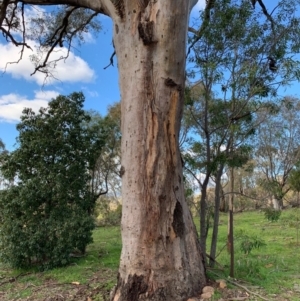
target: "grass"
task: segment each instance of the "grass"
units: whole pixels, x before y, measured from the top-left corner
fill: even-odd
[[[276,222],[270,222],[265,219],[264,212],[249,212],[239,213],[234,215],[234,229],[235,237],[241,232],[253,239],[257,238],[265,243],[265,246],[252,250],[249,254],[245,254],[241,248],[241,240],[235,240],[235,278],[242,279],[248,283],[258,287],[262,287],[269,295],[274,296],[280,295],[279,300],[288,300],[292,301],[300,300],[300,243],[297,245],[297,225],[300,226],[294,221],[300,218],[300,209],[291,209],[282,212],[280,219]],[[221,249],[226,245],[227,237],[227,215],[222,214],[220,220],[218,247],[217,255],[221,251],[217,261],[224,265],[224,270],[221,275],[226,278],[229,273],[229,266],[230,258],[225,246],[222,252]],[[207,244],[210,245],[210,237]]]
[[[31,296],[35,296],[33,300],[44,300],[46,295],[51,288],[57,296],[68,295],[70,290],[74,296],[72,300],[86,300],[78,293],[81,290],[87,294],[95,292],[99,296],[94,296],[93,300],[105,300],[100,298],[104,290],[107,295],[115,284],[121,248],[121,236],[119,227],[102,227],[95,230],[93,236],[95,242],[87,247],[87,255],[81,258],[73,260],[72,264],[66,267],[58,268],[47,271],[41,272],[34,270],[28,270],[12,269],[0,263],[0,300],[24,300]],[[62,300],[68,300],[67,298]]]
[[[51,290],[51,296],[64,296],[66,301],[71,295],[70,300],[85,300],[87,296],[92,296],[93,301],[104,301],[110,290],[115,285],[121,248],[121,237],[119,227],[105,227],[94,230],[94,243],[88,247],[86,256],[73,261],[69,266],[42,272],[31,270],[16,270],[0,264],[0,300],[45,300]],[[263,212],[247,212],[234,214],[234,227],[235,237],[240,232],[253,239],[258,238],[266,244],[258,249],[252,249],[249,254],[245,254],[240,247],[241,239],[235,241],[235,278],[241,279],[249,286],[263,288],[264,293],[272,300],[286,300],[293,301],[300,300],[300,242],[297,246],[297,233],[296,228],[299,209],[291,209],[283,212],[278,222],[268,222],[265,218]],[[220,251],[217,261],[224,266],[223,270],[215,270],[220,276],[211,275],[216,278],[221,277],[226,279],[229,273],[229,255],[225,247],[227,238],[227,215],[221,214],[220,221],[218,247],[217,255]],[[208,247],[211,242],[208,238]],[[196,220],[196,226],[200,221]]]

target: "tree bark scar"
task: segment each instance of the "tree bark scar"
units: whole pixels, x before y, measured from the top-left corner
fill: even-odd
[[[163,202],[167,199],[166,195],[159,195],[159,201],[162,202]]]
[[[138,25],[138,27],[139,37],[142,39],[143,43],[145,46],[150,45],[157,42],[158,41],[154,41],[154,21],[140,21]]]
[[[175,90],[176,91],[172,90],[174,91],[171,91],[170,103],[169,116],[166,126],[167,136],[169,141],[170,163],[172,170],[175,170],[178,162],[177,158],[175,155],[177,151],[177,138],[176,125],[178,113],[177,111],[178,105],[179,100],[180,102],[179,92]]]
[[[121,166],[119,174],[121,178],[125,173],[125,167],[123,166]]]
[[[182,90],[182,86],[181,85],[176,83],[173,79],[169,78],[166,78],[164,82],[166,86],[173,88],[177,88],[178,91],[181,91]]]
[[[141,10],[144,10],[148,5],[150,1],[151,0],[138,0],[138,4]]]
[[[181,238],[184,236],[185,229],[184,227],[183,214],[183,210],[181,205],[179,201],[177,201],[176,204],[173,215],[173,219],[172,226],[176,235],[177,236]]]
[[[111,0],[111,1],[113,4],[117,12],[118,16],[122,19],[124,16],[125,8],[124,4],[124,0]]]
[[[146,277],[141,275],[139,276],[135,274],[133,275],[129,275],[126,284],[120,277],[120,275],[118,275],[118,287],[121,287],[121,293],[120,291],[121,299],[124,300],[138,301],[140,300],[139,296],[147,292],[148,287],[147,280],[149,279],[143,279]]]

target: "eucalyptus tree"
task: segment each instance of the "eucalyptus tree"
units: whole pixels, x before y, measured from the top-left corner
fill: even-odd
[[[24,18],[26,5],[58,5],[58,11],[50,16],[51,23],[48,18],[39,18],[33,28],[34,32],[31,36],[43,45],[42,49],[51,52],[56,46],[69,45],[73,38],[83,33],[97,14],[102,13],[113,19],[114,44],[118,60],[121,97],[121,126],[122,130],[121,163],[123,211],[122,220],[122,249],[118,283],[113,294],[113,300],[181,300],[197,293],[205,283],[205,278],[201,252],[197,240],[196,230],[184,199],[182,168],[178,143],[180,123],[183,107],[183,94],[185,82],[185,66],[187,26],[190,12],[197,0],[66,0],[1,0],[0,5],[0,29],[6,39],[16,45],[27,48]],[[199,30],[195,29],[197,39],[201,38],[203,30],[213,24],[210,20],[213,4],[220,1],[207,0],[203,22]],[[38,57],[32,57],[38,71],[48,71],[47,66],[50,56],[46,55],[40,62]],[[272,21],[261,0],[257,1]],[[294,8],[297,1],[289,1],[290,6]],[[21,35],[13,35],[16,29]]]
[[[94,143],[94,148],[93,167],[90,171],[91,179],[90,186],[96,199],[97,198],[102,195],[107,194],[114,196],[116,198],[120,197],[121,185],[120,169],[121,163],[121,120],[120,103],[116,103],[116,104],[109,106],[107,115],[101,116],[98,112],[92,111],[87,112],[92,118],[86,126],[93,133],[99,133],[95,137],[96,139],[101,136],[105,139],[104,145],[100,148]]]
[[[262,10],[254,10],[250,1],[221,1],[209,2],[211,7],[209,15],[205,9],[201,18],[209,22],[209,26],[202,27],[200,31],[192,30],[191,42],[193,47],[193,54],[190,58],[189,77],[197,80],[197,84],[191,84],[191,91],[187,97],[186,118],[190,124],[192,135],[192,143],[186,145],[191,151],[186,151],[186,166],[192,173],[199,183],[201,191],[200,210],[200,238],[202,250],[206,251],[207,224],[205,220],[206,212],[206,191],[211,175],[216,181],[214,223],[210,258],[214,259],[217,240],[221,182],[221,178],[226,166],[231,168],[231,183],[233,188],[233,168],[239,167],[246,162],[250,151],[249,137],[255,133],[257,119],[254,118],[257,111],[263,107],[269,106],[281,86],[286,85],[299,78],[299,63],[294,55],[300,51],[299,26],[299,19],[294,12],[296,2],[282,1],[269,13],[262,1],[257,1]],[[231,202],[230,211],[232,221],[233,201],[233,196],[231,192]]]
[[[259,184],[263,187],[266,194],[276,210],[282,208],[285,195],[287,194],[291,187],[288,180],[290,175],[296,164],[300,159],[300,119],[299,117],[300,103],[299,99],[294,97],[285,97],[279,104],[278,113],[272,114],[267,110],[260,112],[259,117],[265,120],[258,128],[258,134],[255,141],[256,152],[255,154],[256,168],[262,175]]]
[[[57,45],[69,47],[72,39],[84,32],[97,14],[105,14],[113,19],[113,40],[118,61],[121,96],[121,126],[122,132],[121,163],[123,212],[122,216],[122,252],[117,286],[113,294],[113,300],[181,300],[197,294],[205,284],[205,277],[201,251],[198,243],[196,231],[184,197],[182,169],[178,140],[183,104],[183,94],[185,82],[185,62],[188,18],[192,7],[196,4],[197,0],[161,0],[157,1],[149,0],[27,0],[12,1],[2,0],[0,4],[0,30],[8,41],[21,47],[27,47],[26,38],[31,34],[22,27],[29,23],[24,21],[27,5],[52,5],[50,17],[39,18],[32,28],[34,32],[31,37],[36,39],[49,54]],[[35,71],[49,71],[47,63],[51,61],[51,55],[39,62],[39,56],[33,57],[36,67]],[[22,35],[13,35],[16,29]],[[52,7],[58,5],[57,11]]]
[[[247,106],[243,112],[240,108],[238,113],[241,118],[237,117],[238,122],[234,121],[232,122],[229,116],[232,116],[232,104],[230,101],[226,102],[221,99],[213,99],[206,97],[204,93],[192,93],[195,87],[191,88],[190,99],[185,109],[184,124],[189,128],[191,137],[186,141],[184,154],[185,168],[193,177],[198,184],[198,188],[201,192],[200,201],[200,238],[202,250],[206,250],[206,243],[208,232],[208,221],[210,212],[207,212],[207,190],[209,186],[215,185],[214,210],[214,214],[212,245],[210,257],[213,262],[215,256],[217,236],[217,230],[219,219],[219,211],[222,186],[221,181],[225,171],[225,167],[240,167],[248,160],[251,149],[247,143],[247,138],[253,134],[254,122]],[[235,138],[234,143],[232,141],[231,132],[233,132]],[[235,145],[233,150],[232,145]]]

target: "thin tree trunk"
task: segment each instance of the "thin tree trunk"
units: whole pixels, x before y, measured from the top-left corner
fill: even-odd
[[[221,185],[221,192],[220,190],[221,196],[221,198],[219,211],[222,212],[227,212],[228,208],[228,205],[226,204],[226,200],[223,187]]]
[[[200,244],[203,254],[206,254],[206,241],[208,233],[208,229],[207,220],[208,219],[207,214],[207,204],[206,200],[207,194],[207,189],[209,178],[207,175],[203,183],[201,191],[200,204],[200,215],[199,213],[200,219]],[[205,259],[205,264],[206,262],[206,257]]]
[[[214,215],[213,230],[211,242],[210,256],[209,265],[210,267],[214,267],[216,254],[219,224],[220,200],[220,194],[222,189],[221,180],[223,172],[224,165],[222,164],[219,168],[218,172],[217,173],[215,191],[215,202]]]
[[[233,216],[234,192],[233,194],[234,188],[234,170],[232,166],[230,169],[230,184],[231,192],[229,196],[229,203],[228,222],[228,241],[227,246],[228,244],[228,250],[230,254],[230,277],[234,277],[234,243],[233,224]]]
[[[183,107],[183,98],[185,79],[185,52],[187,25],[187,20],[189,13],[188,1],[164,1],[151,1],[145,9],[141,4],[148,1],[138,1],[140,5],[135,5],[136,1],[126,2],[125,18],[114,22],[114,38],[120,73],[122,124],[122,199],[123,203],[122,226],[122,252],[117,286],[112,299],[116,301],[158,300],[169,301],[181,301],[198,294],[205,283],[205,275],[202,255],[191,215],[184,198],[182,168],[178,143],[180,124]]]

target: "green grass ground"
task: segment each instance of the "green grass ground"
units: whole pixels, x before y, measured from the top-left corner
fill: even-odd
[[[239,213],[234,215],[235,234],[236,240],[235,245],[235,278],[242,281],[245,285],[259,292],[270,300],[276,300],[281,301],[286,300],[293,301],[300,300],[300,247],[297,243],[296,221],[300,219],[300,210],[292,209],[283,212],[278,222],[268,222],[264,217],[264,212],[249,212]],[[115,285],[121,248],[121,236],[119,227],[97,228],[94,232],[94,243],[89,246],[85,257],[75,259],[70,266],[42,272],[19,270],[15,270],[0,264],[0,301],[17,300],[30,300],[34,301],[49,300],[80,300],[97,301],[108,300],[109,291]],[[227,216],[222,214],[220,220],[218,247],[218,255],[217,260],[223,267],[216,266],[216,269],[208,271],[210,275],[215,278],[228,279],[229,263],[229,255],[225,247],[227,236]],[[253,249],[249,254],[245,254],[240,247],[241,242],[245,241],[246,236],[252,240],[258,238],[266,244],[258,249]],[[217,295],[213,300],[218,300],[221,295]],[[237,239],[242,232],[244,238]],[[196,220],[196,226],[200,221]],[[254,298],[250,300],[260,300]]]
[[[119,227],[102,227],[95,230],[93,235],[94,243],[88,246],[86,256],[73,260],[72,264],[66,267],[40,272],[32,270],[23,270],[11,269],[8,267],[0,264],[0,301],[17,300],[78,300],[100,301],[108,299],[109,292],[115,284],[121,248],[121,235]]]
[[[276,222],[270,222],[265,219],[264,212],[250,212],[238,213],[234,215],[235,257],[235,279],[241,279],[252,286],[261,287],[271,297],[277,300],[287,300],[296,301],[300,300],[300,243],[297,244],[297,225],[300,218],[300,209],[291,209],[282,212],[280,219]],[[227,215],[221,214],[220,221],[218,247],[217,255],[221,250],[221,252],[216,260],[224,266],[224,270],[218,269],[216,272],[224,278],[228,277],[230,258],[225,246],[227,239]],[[260,241],[266,244],[259,248],[253,249],[249,254],[245,254],[241,247],[242,242],[249,242],[249,238],[253,241]],[[210,246],[210,238],[207,245]],[[244,239],[247,235],[248,239]]]

